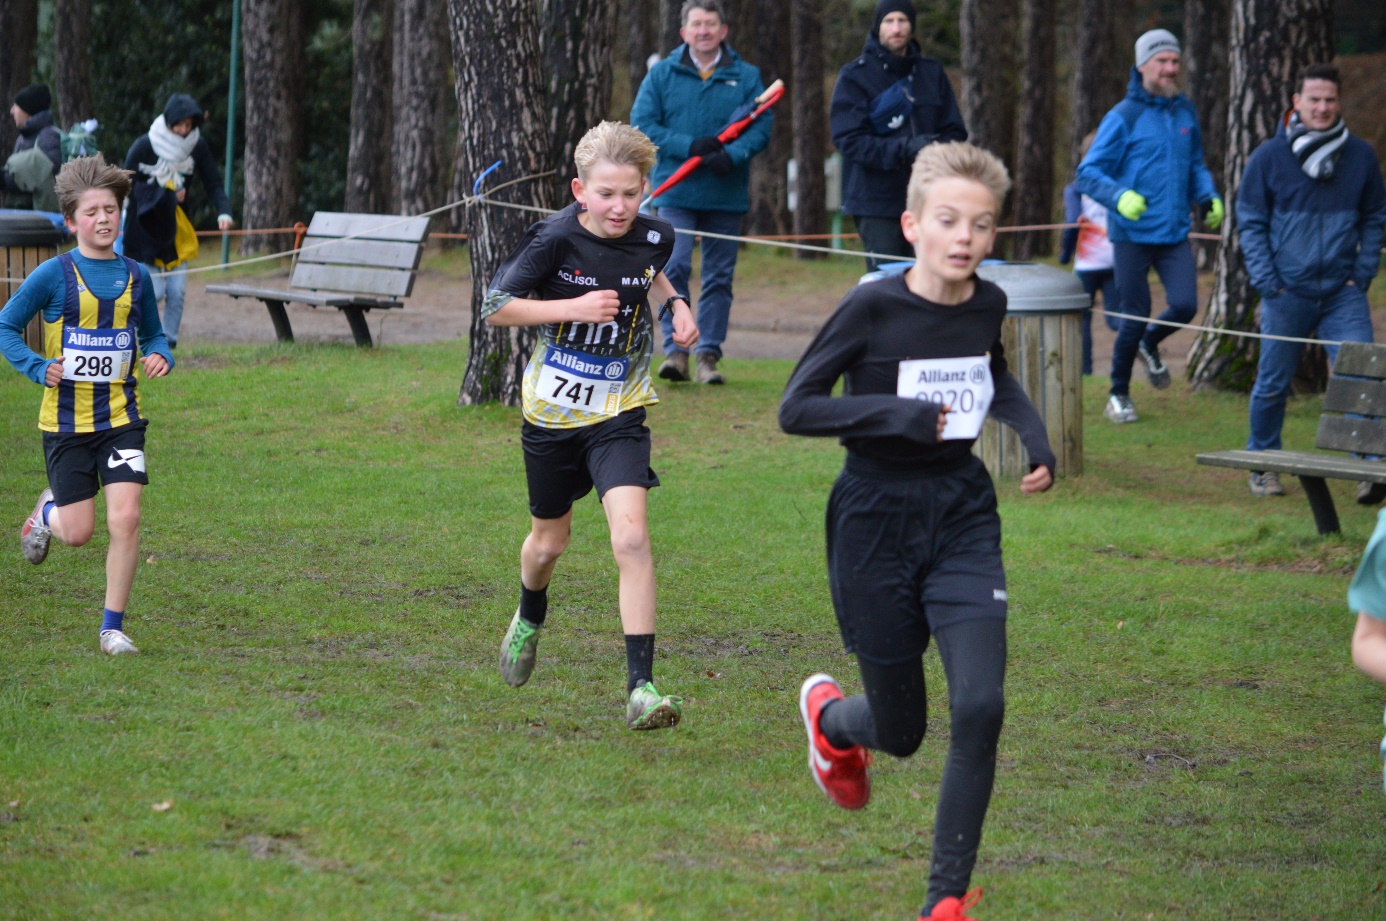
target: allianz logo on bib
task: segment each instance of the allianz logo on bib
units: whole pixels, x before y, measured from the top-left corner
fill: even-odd
[[[978,385],[986,379],[986,368],[984,364],[979,363],[966,370],[956,370],[924,369],[919,372],[917,382],[923,384],[965,383],[970,382]]]
[[[591,276],[584,276],[580,270],[569,271],[560,269],[558,273],[560,278],[572,284],[583,286],[595,287],[599,284],[596,278]]]
[[[78,331],[72,331],[68,338],[68,344],[72,346],[80,346],[109,349],[114,348],[123,348],[129,345],[129,334],[123,331],[117,334],[106,334]]]
[[[606,362],[585,360],[577,354],[563,350],[555,349],[546,360],[550,364],[563,367],[585,377],[615,380],[623,378],[625,373],[625,360],[617,360]]]

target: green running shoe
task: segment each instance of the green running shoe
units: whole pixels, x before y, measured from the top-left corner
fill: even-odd
[[[521,618],[518,607],[501,645],[499,660],[500,671],[504,680],[513,687],[518,687],[526,683],[534,668],[537,652],[537,640],[541,627]]]
[[[628,728],[635,730],[647,730],[675,727],[680,719],[682,698],[675,696],[661,695],[652,683],[642,680],[630,694],[626,718]]]

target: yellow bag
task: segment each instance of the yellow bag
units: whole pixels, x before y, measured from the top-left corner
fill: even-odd
[[[160,260],[155,260],[155,265],[164,268],[170,269],[196,258],[199,252],[199,242],[194,228],[181,206],[176,206],[175,211],[176,228],[175,233],[175,247],[177,254],[177,259],[167,264]]]

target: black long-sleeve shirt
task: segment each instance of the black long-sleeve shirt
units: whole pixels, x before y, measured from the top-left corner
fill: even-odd
[[[939,404],[897,396],[899,364],[903,360],[968,357],[989,354],[995,394],[988,414],[1015,429],[1027,451],[1032,468],[1044,465],[1054,470],[1056,463],[1042,419],[1008,369],[999,336],[1007,307],[1006,295],[996,284],[977,278],[974,296],[959,305],[940,305],[910,292],[903,274],[856,287],[845,298],[809,346],[788,383],[779,411],[780,426],[789,434],[839,437],[849,453],[883,466],[927,474],[947,472],[962,465],[970,453],[973,440],[936,440]],[[844,395],[834,398],[831,391],[839,378],[844,378]]]

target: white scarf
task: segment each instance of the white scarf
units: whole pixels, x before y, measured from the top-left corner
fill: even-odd
[[[1305,127],[1297,112],[1291,112],[1286,125],[1286,135],[1293,153],[1306,175],[1315,180],[1329,180],[1333,178],[1338,157],[1349,135],[1344,122],[1341,118],[1326,130],[1318,131]]]
[[[185,176],[193,174],[195,168],[192,153],[200,137],[200,131],[196,127],[184,138],[169,129],[162,114],[153,121],[148,133],[153,150],[158,159],[155,164],[139,164],[139,170],[153,177],[160,186],[180,190],[185,186]]]

